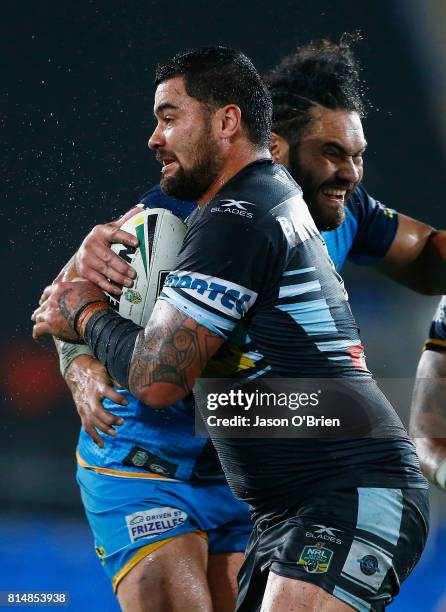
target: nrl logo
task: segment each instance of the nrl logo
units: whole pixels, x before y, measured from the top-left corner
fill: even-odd
[[[333,556],[333,551],[326,548],[306,545],[303,549],[299,559],[296,565],[302,566],[306,572],[319,574],[327,572]]]

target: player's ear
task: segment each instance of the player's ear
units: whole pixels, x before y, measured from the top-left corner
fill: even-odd
[[[273,131],[271,137],[270,151],[274,162],[283,164],[287,165],[288,160],[289,156],[289,144],[283,137]]]
[[[242,128],[241,117],[241,111],[238,105],[234,104],[229,104],[217,110],[216,115],[217,127],[220,138],[229,139],[235,135]]]

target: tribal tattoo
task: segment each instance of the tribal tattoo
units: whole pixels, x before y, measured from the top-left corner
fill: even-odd
[[[190,392],[196,380],[212,356],[222,344],[223,339],[210,331],[179,311],[176,311],[160,323],[156,322],[149,326],[139,336],[136,342],[129,374],[129,387],[132,392],[137,393],[143,389],[157,383],[166,383],[177,386],[186,394]]]
[[[67,306],[66,299],[69,294],[73,292],[73,288],[67,288],[57,297],[57,301],[59,308],[60,312],[67,323],[73,328],[74,317],[76,313],[76,309],[74,312]]]
[[[98,301],[104,301],[106,304],[105,296],[99,288],[87,281],[73,283],[72,287],[63,290],[57,298],[57,302],[61,314],[70,327],[75,331],[75,326],[77,314],[86,304]]]

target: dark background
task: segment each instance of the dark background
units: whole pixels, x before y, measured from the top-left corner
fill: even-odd
[[[70,521],[83,520],[74,479],[74,453],[79,421],[59,376],[51,344],[36,345],[32,340],[30,316],[45,285],[51,281],[93,225],[117,217],[138,201],[138,196],[159,179],[159,168],[146,146],[153,127],[153,67],[183,48],[217,43],[243,49],[261,71],[271,68],[297,45],[325,36],[337,41],[344,31],[362,30],[363,40],[356,45],[372,106],[364,125],[369,146],[365,160],[365,184],[371,194],[389,206],[434,225],[444,226],[443,206],[445,149],[435,105],[431,32],[420,38],[416,2],[400,0],[339,0],[265,1],[121,2],[110,0],[106,2],[28,2],[3,6],[5,77],[2,81],[2,183],[4,194],[1,210],[3,275],[0,377],[3,417],[0,426],[0,457],[3,483],[0,489],[0,503],[4,514],[30,525],[44,518],[65,516]],[[419,353],[436,301],[394,288],[371,271],[353,267],[344,274],[368,349],[369,364],[378,376],[406,378],[410,387]],[[437,2],[418,3],[418,9],[435,12]],[[434,517],[440,517],[439,497],[434,497]]]

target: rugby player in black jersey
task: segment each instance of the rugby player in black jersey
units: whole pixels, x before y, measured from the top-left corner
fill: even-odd
[[[169,277],[145,331],[110,310],[102,292],[89,281],[57,282],[46,289],[33,316],[35,337],[50,334],[68,341],[86,340],[113,378],[150,406],[162,408],[186,396],[208,364],[225,367],[219,350],[227,341],[238,342],[230,333],[241,321],[250,338],[250,363],[246,369],[225,370],[227,378],[236,373],[249,379],[261,376],[331,378],[346,384],[350,377],[361,384],[361,401],[371,420],[370,438],[335,440],[264,439],[214,440],[232,490],[252,505],[256,524],[240,578],[239,610],[283,611],[291,609],[355,610],[381,610],[398,593],[399,583],[409,575],[425,544],[427,514],[426,483],[420,474],[413,448],[391,406],[377,388],[366,367],[357,330],[343,290],[298,187],[283,168],[272,164],[268,152],[271,100],[252,64],[240,53],[222,47],[182,53],[157,70],[155,108],[158,123],[149,143],[163,166],[161,185],[165,191],[180,198],[197,200],[199,207],[193,214],[177,265]]]
[[[347,258],[354,263],[373,265],[386,276],[420,293],[435,294],[446,292],[444,270],[445,234],[419,221],[385,207],[368,194],[360,184],[363,173],[362,159],[365,143],[361,120],[364,111],[358,67],[351,48],[351,39],[345,37],[339,44],[323,40],[299,47],[266,76],[273,100],[273,128],[271,150],[274,160],[284,164],[303,189],[305,200],[323,235],[337,270],[341,270]],[[117,291],[108,278],[119,284],[130,283],[133,271],[107,248],[111,241],[116,241],[117,224],[112,223],[97,227],[86,239],[78,255],[78,267],[82,276],[100,284],[105,290]],[[88,399],[79,399],[77,403],[89,424],[93,420],[105,434],[116,419],[103,409],[97,389],[92,387]],[[438,449],[432,439],[425,435],[416,437],[425,475],[435,482],[434,471],[446,454],[441,443]],[[420,362],[420,376],[427,378],[429,373],[440,375],[443,370],[441,356],[433,354],[431,347]],[[419,383],[417,398],[414,402],[414,432],[423,430],[423,420],[430,418],[417,408],[424,394]],[[97,363],[97,375],[102,378],[96,387],[108,386],[108,378]],[[82,363],[79,359],[72,367],[78,379],[82,374]],[[96,255],[101,247],[104,254],[98,263]],[[130,238],[121,232],[118,239],[126,241]],[[96,383],[93,379],[88,383],[91,387]],[[109,386],[107,392],[114,393]]]

